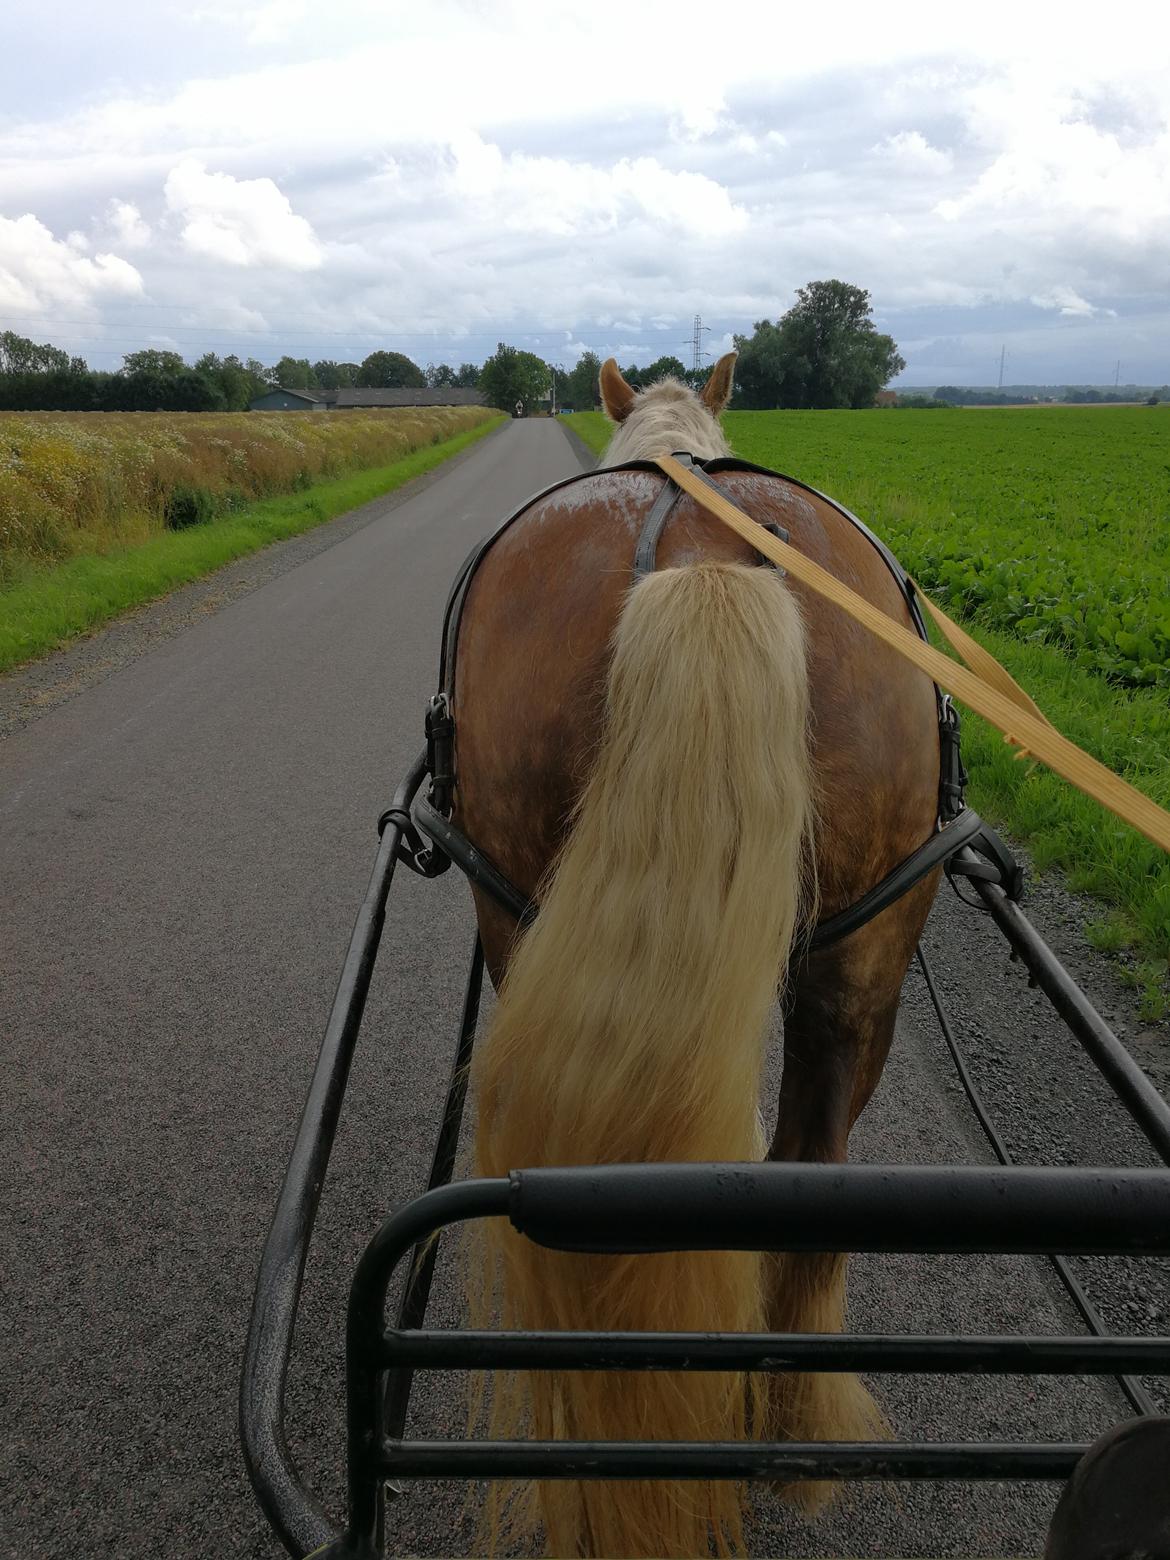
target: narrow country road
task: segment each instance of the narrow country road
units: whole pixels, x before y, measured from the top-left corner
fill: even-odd
[[[236,1436],[236,1387],[256,1263],[375,843],[374,819],[421,744],[422,708],[434,684],[442,606],[453,572],[475,540],[533,491],[580,468],[578,454],[555,422],[511,422],[416,491],[374,504],[296,565],[157,642],[0,742],[0,1029],[4,1050],[0,1152],[4,1293],[0,1389],[7,1437],[0,1477],[0,1555],[27,1558],[276,1556],[247,1484]],[[297,1457],[336,1511],[340,1489],[343,1297],[356,1256],[383,1213],[421,1186],[433,1140],[473,929],[466,887],[454,872],[433,885],[399,875],[310,1263],[289,1393],[289,1429]],[[841,1510],[809,1528],[761,1496],[755,1545],[759,1554],[1015,1555],[1038,1552],[1054,1489],[951,1486],[858,1490]],[[1037,1261],[919,1258],[854,1264],[854,1325],[922,1330],[1056,1330],[1073,1325],[1060,1293]],[[1110,1383],[972,1380],[892,1382],[883,1394],[902,1430],[923,1436],[1088,1438],[1128,1411]],[[913,975],[892,1066],[856,1140],[859,1158],[984,1160],[950,1084]],[[1013,974],[1013,1034],[1026,1037],[1028,1087],[1047,1101],[1066,1079],[1070,1097],[1057,1113],[1081,1162],[1145,1162]],[[930,946],[959,982],[975,1024],[1003,1014],[1007,957],[948,898],[931,923]],[[458,1489],[418,1486],[391,1510],[391,1554],[458,1555],[473,1541]],[[422,1385],[413,1422],[419,1431],[460,1433],[459,1391],[446,1377]],[[449,1252],[440,1259],[435,1316],[452,1320]],[[1126,1294],[1155,1294],[1159,1280],[1137,1274]],[[1044,1161],[1045,1128],[1031,1157]]]

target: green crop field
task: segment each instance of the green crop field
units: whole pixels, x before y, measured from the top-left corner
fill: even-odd
[[[728,413],[723,422],[735,453],[820,488],[851,509],[882,536],[925,590],[968,626],[1026,687],[1060,730],[1163,805],[1170,808],[1170,408],[1056,408],[951,411],[799,412]],[[1052,775],[1013,760],[997,733],[969,715],[964,742],[974,805],[1030,842],[1037,864],[1062,866],[1074,887],[1100,897],[1111,909],[1088,930],[1100,946],[1135,948],[1149,962],[1137,970],[1151,1017],[1164,1006],[1158,988],[1170,948],[1170,864],[1159,850]],[[610,429],[601,414],[579,414],[569,422],[594,449],[601,450]]]

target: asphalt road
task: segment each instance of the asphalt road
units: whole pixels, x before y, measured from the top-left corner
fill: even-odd
[[[218,587],[186,594],[0,688],[16,718],[0,746],[0,1032],[5,1050],[0,1141],[4,1264],[0,1388],[7,1439],[0,1474],[0,1553],[14,1557],[276,1555],[248,1488],[236,1439],[236,1384],[256,1261],[374,847],[373,820],[420,746],[423,703],[434,687],[441,607],[454,570],[476,538],[532,491],[578,468],[578,455],[555,423],[514,422],[424,483],[222,575]],[[335,1510],[340,1492],[342,1320],[345,1288],[357,1254],[383,1213],[422,1184],[433,1140],[473,927],[466,888],[454,872],[435,884],[398,880],[310,1265],[288,1394],[294,1451]],[[1149,1161],[977,918],[945,902],[932,922],[929,942],[959,988],[973,1050],[1026,1160]],[[1037,1553],[1055,1494],[1051,1487],[862,1488],[824,1521],[809,1528],[760,1497],[756,1552],[810,1555],[992,1555]],[[856,1327],[1055,1330],[1072,1324],[1060,1292],[1037,1261],[926,1258],[856,1262],[851,1292]],[[889,1382],[882,1395],[902,1430],[921,1436],[1089,1437],[1127,1411],[1108,1383],[968,1380]],[[912,1161],[987,1158],[960,1105],[912,976],[895,1057],[856,1140],[857,1157]],[[471,1535],[459,1490],[419,1485],[392,1509],[392,1554],[464,1554]],[[1121,1279],[1090,1273],[1120,1329],[1166,1326],[1166,1266],[1129,1264]],[[463,1415],[454,1385],[440,1377],[417,1395],[416,1429],[459,1434]],[[1037,924],[1075,949],[1075,905],[1042,894]],[[440,1259],[435,1317],[453,1320],[447,1252]],[[1161,1067],[1160,1035],[1140,1037]],[[1104,1000],[1121,1000],[1095,967]]]

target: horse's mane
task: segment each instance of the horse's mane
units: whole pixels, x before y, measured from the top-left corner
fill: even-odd
[[[695,391],[675,378],[668,377],[637,393],[632,410],[617,427],[603,458],[604,464],[619,464],[627,460],[647,459],[684,450],[701,459],[710,459],[731,454],[719,422],[704,405]]]

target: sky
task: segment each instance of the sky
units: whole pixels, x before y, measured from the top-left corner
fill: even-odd
[[[56,344],[110,369],[136,348],[353,361],[383,347],[420,362],[481,362],[502,339],[570,368],[584,349],[642,365],[671,352],[690,364],[693,317],[702,316],[704,352],[716,356],[761,319],[781,316],[807,281],[835,277],[869,290],[877,328],[892,333],[907,363],[902,385],[980,384],[1009,383],[1170,382],[1170,9],[1163,4],[895,3],[804,5],[597,0],[572,8],[541,0],[247,0],[6,0],[0,12],[0,328]]]

